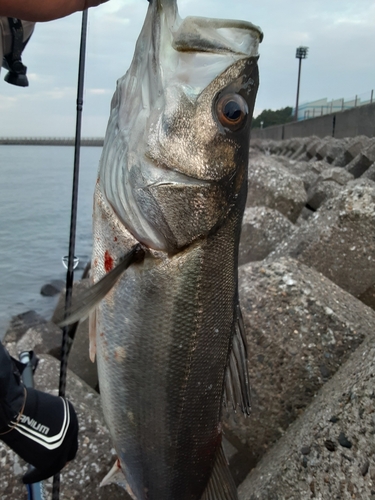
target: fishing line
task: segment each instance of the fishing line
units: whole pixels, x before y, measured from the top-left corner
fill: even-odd
[[[67,312],[71,307],[74,272],[74,261],[78,199],[79,167],[80,159],[81,129],[83,102],[84,77],[87,29],[88,11],[84,10],[82,16],[82,20],[80,50],[79,60],[77,94],[76,123],[74,163],[72,194],[71,215],[69,245],[68,265],[66,279],[65,314],[66,318]],[[59,396],[64,397],[65,395],[67,370],[70,340],[69,337],[69,327],[65,326],[63,329],[62,338],[61,359],[59,385]],[[60,474],[55,474],[53,482],[52,500],[59,500],[60,484]]]

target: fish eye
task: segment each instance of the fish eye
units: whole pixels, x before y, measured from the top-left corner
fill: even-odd
[[[217,116],[221,124],[225,127],[233,131],[239,130],[243,126],[246,121],[248,114],[248,108],[247,104],[245,100],[241,95],[237,94],[225,94],[217,99],[216,110]]]

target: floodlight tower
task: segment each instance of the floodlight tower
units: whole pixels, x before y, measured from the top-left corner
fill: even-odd
[[[308,58],[307,57],[308,51],[308,47],[305,47],[301,46],[296,49],[296,56],[299,60],[298,80],[297,87],[296,107],[295,108],[295,121],[299,120],[298,119],[298,115],[299,95],[300,81],[301,69],[301,65],[302,59]]]

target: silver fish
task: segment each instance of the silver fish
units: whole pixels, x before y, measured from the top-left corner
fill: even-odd
[[[232,500],[238,497],[221,448],[221,417],[223,400],[247,413],[250,405],[246,361],[246,348],[238,304],[237,269],[239,237],[247,192],[247,170],[251,119],[258,85],[257,52],[262,36],[260,29],[247,22],[189,17],[183,20],[178,15],[176,0],[151,0],[129,71],[117,82],[100,165],[94,200],[94,240],[92,270],[96,302],[105,295],[90,318],[91,357],[97,356],[103,410],[118,456],[117,465],[104,483],[121,476],[120,482],[134,500]]]

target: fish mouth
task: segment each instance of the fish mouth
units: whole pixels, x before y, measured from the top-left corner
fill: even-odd
[[[208,196],[213,197],[212,193],[217,193],[219,201],[224,202],[217,183],[227,176],[227,172],[214,172],[208,167],[200,174],[182,163],[176,155],[175,161],[170,161],[164,153],[168,148],[168,137],[175,132],[173,118],[175,111],[174,105],[179,102],[192,110],[207,87],[229,69],[258,55],[258,45],[262,38],[261,30],[250,23],[197,17],[180,18],[176,0],[150,0],[143,28],[137,42],[131,66],[125,76],[119,79],[113,101],[100,166],[99,185],[105,197],[127,230],[141,242],[154,249],[169,251],[173,248],[187,244],[182,238],[177,238],[166,229],[161,231],[159,217],[162,211],[164,221],[170,216],[165,212],[170,208],[161,197],[160,192],[173,198],[177,211],[179,188],[188,188],[191,195],[190,206],[201,206],[198,187]],[[208,231],[215,220],[210,207],[210,216],[205,227]],[[206,152],[202,146],[197,161],[203,162]],[[190,233],[192,239],[199,229],[193,228]],[[189,216],[188,201],[184,215]],[[218,206],[212,198],[211,207]],[[213,114],[210,107],[207,114]],[[184,140],[178,142],[183,147]],[[202,126],[207,129],[206,123]]]
[[[187,93],[197,95],[215,78],[238,59],[258,56],[258,46],[264,37],[260,28],[249,22],[234,20],[227,20],[192,16],[181,19],[179,15],[176,0],[151,0],[147,15],[145,24],[154,26],[151,32],[151,44],[153,51],[154,65],[149,67],[155,84],[155,77],[163,88],[172,80],[181,84],[185,87]],[[156,68],[162,68],[160,74]]]
[[[122,88],[125,97],[120,104],[119,129],[128,134],[137,122],[149,117],[154,109],[160,109],[164,104],[164,90],[175,85],[180,86],[188,97],[198,96],[206,86],[236,61],[240,59],[258,56],[258,46],[263,37],[262,30],[250,22],[196,17],[180,18],[176,0],[151,0],[148,9],[143,27],[137,42],[133,59],[129,69],[126,85]]]
[[[184,52],[190,52],[231,53],[248,57],[253,57],[257,55],[257,47],[263,38],[262,30],[257,26],[247,21],[220,19],[191,16],[181,19],[178,12],[177,0],[150,0],[145,25],[150,21],[155,29],[150,33],[153,40],[153,46],[157,52],[166,48],[163,44],[163,30],[168,31],[172,39],[167,42],[175,51]]]

